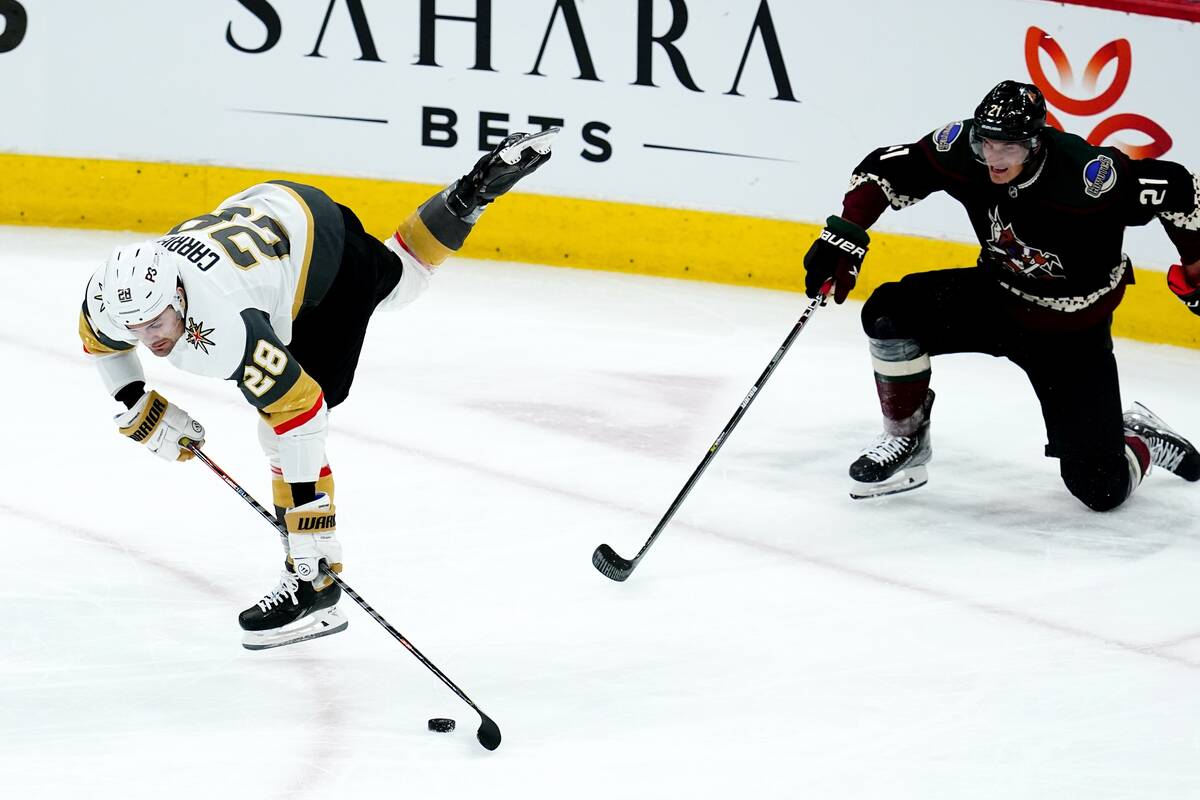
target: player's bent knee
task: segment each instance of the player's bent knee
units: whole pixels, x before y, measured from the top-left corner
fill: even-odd
[[[394,235],[385,241],[385,245],[402,264],[403,268],[400,279],[392,291],[378,304],[377,309],[383,311],[392,311],[403,307],[412,302],[427,290],[432,272],[412,254]]]
[[[1070,493],[1091,510],[1099,512],[1111,511],[1124,503],[1130,493],[1128,471],[1123,464],[1110,459],[1112,465],[1089,459],[1080,459],[1068,460],[1063,459],[1060,470],[1064,484]]]
[[[903,337],[903,333],[899,331],[895,321],[896,313],[892,310],[898,308],[898,283],[888,283],[880,286],[873,292],[864,304],[861,314],[861,319],[864,332],[872,339],[891,339]]]

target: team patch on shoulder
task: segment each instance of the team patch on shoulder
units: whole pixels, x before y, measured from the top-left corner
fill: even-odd
[[[933,141],[938,152],[948,152],[953,144],[961,133],[964,127],[962,121],[954,121],[944,126],[933,134]]]
[[[193,318],[189,317],[185,326],[185,333],[187,342],[195,348],[207,354],[209,346],[215,346],[215,342],[208,337],[216,329],[211,327],[205,328],[203,322],[196,322]]]
[[[1114,187],[1117,181],[1117,177],[1114,160],[1108,156],[1100,155],[1087,163],[1083,170],[1083,180],[1085,187],[1085,192],[1089,197],[1097,198]]]

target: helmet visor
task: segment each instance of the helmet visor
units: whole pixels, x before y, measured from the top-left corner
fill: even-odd
[[[136,325],[126,326],[128,333],[144,344],[149,345],[173,334],[180,323],[181,315],[173,305],[169,305],[150,321]]]
[[[1007,141],[987,138],[979,135],[973,127],[970,134],[970,146],[978,161],[992,168],[1005,169],[1026,163],[1038,148],[1038,136],[1014,141]]]

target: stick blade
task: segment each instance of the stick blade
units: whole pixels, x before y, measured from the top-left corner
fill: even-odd
[[[635,566],[635,562],[624,558],[615,552],[612,547],[607,544],[600,544],[593,553],[592,562],[596,569],[602,574],[614,581],[623,582],[630,576]]]
[[[477,732],[477,737],[481,745],[489,751],[493,751],[497,749],[501,742],[501,734],[500,730],[494,721],[483,712],[479,712],[481,717],[481,724]]]

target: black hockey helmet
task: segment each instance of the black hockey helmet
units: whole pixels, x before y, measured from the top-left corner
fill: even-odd
[[[1021,141],[1035,138],[1046,125],[1047,113],[1045,101],[1041,91],[1034,85],[1011,80],[1005,80],[996,85],[984,98],[974,112],[974,124],[979,136],[1000,141]]]
[[[975,111],[970,137],[971,147],[978,161],[995,166],[1014,165],[1028,161],[1041,150],[1041,134],[1046,124],[1047,112],[1044,97],[1036,86],[1011,80],[1005,80],[996,85],[984,98]],[[985,147],[984,139],[989,142]]]

